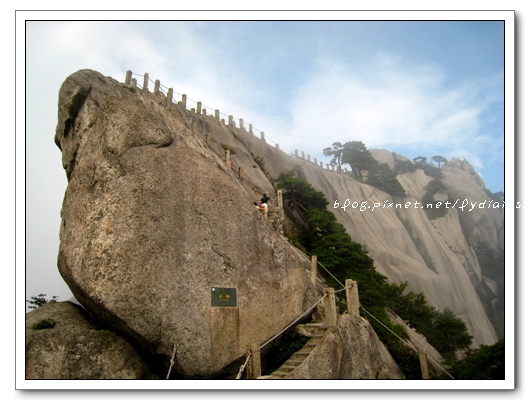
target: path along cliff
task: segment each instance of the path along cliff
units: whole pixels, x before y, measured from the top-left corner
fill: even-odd
[[[221,120],[212,113],[191,109],[162,91],[151,91],[104,76],[92,70],[80,70],[66,79],[60,90],[58,122],[55,138],[69,182],[63,202],[58,267],[74,295],[95,317],[166,362],[177,349],[175,371],[190,377],[210,377],[243,355],[247,345],[270,339],[320,298],[310,279],[310,263],[306,256],[288,243],[278,226],[263,218],[252,204],[265,192],[274,195],[273,179],[293,169],[329,199],[330,207],[355,242],[365,244],[379,271],[395,282],[408,281],[411,291],[424,292],[429,303],[442,311],[447,306],[465,322],[476,344],[493,344],[498,338],[476,289],[485,284],[473,246],[479,238],[499,250],[503,245],[503,212],[489,209],[464,216],[452,209],[442,218],[430,221],[422,209],[374,209],[370,212],[333,207],[334,201],[396,202],[390,196],[370,186],[296,156],[288,155],[234,122]],[[470,171],[456,163],[447,165],[443,172],[452,197],[460,194],[469,200],[486,198],[484,187]],[[398,176],[408,195],[402,202],[420,201],[429,178],[419,170]],[[230,307],[218,308],[219,295],[232,297]],[[486,283],[495,297],[496,284]]]

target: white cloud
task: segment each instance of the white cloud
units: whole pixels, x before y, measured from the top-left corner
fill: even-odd
[[[365,66],[359,71],[329,62],[321,67],[299,90],[291,106],[292,123],[288,138],[291,145],[310,146],[318,153],[336,141],[362,140],[368,148],[394,148],[399,152],[399,147],[414,145],[427,151],[443,148],[447,152],[457,152],[459,147],[471,140],[476,155],[492,142],[475,138],[480,132],[480,118],[485,108],[482,100],[470,98],[474,95],[469,89],[469,85],[446,87],[441,71],[434,67],[405,65],[390,56],[376,60],[372,67]]]

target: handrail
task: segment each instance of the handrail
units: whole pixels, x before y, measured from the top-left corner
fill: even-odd
[[[339,169],[335,170],[335,166],[331,164],[327,163],[325,168],[322,162],[320,162],[320,166],[317,162],[317,158],[314,158],[311,162],[309,154],[306,159],[304,152],[302,150],[302,157],[298,156],[298,149],[296,149],[294,154],[289,154],[308,163],[315,165],[320,168],[326,170],[340,174],[342,174]],[[133,78],[133,76],[143,78],[145,81],[146,77],[149,82],[153,83],[159,87],[158,92],[163,87],[166,91],[165,93],[168,97],[170,88],[161,84],[158,79],[154,82],[148,77],[148,73],[144,74],[134,73],[129,70],[126,76],[126,80],[125,84],[130,85]],[[253,126],[253,124],[246,122],[241,117],[240,121],[245,125],[261,134],[261,138],[272,143],[275,147],[279,149],[279,144],[266,135],[264,131],[261,131]],[[231,115],[226,114],[205,105],[201,103],[201,107],[206,108],[217,113],[218,113],[230,120]],[[186,100],[197,104],[200,102],[191,99],[187,95],[176,92],[171,89],[173,94],[177,94],[181,96],[186,96]],[[134,78],[134,83],[138,89],[149,91],[145,83],[143,87],[139,85],[136,78]],[[171,103],[178,103],[171,94]],[[235,126],[235,122],[231,123]],[[332,169],[329,168],[331,165]]]

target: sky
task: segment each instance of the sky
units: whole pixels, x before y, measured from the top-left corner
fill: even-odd
[[[20,12],[16,13],[17,105],[24,104],[17,114],[17,158],[23,152],[23,160],[17,164],[17,201],[25,203],[24,221],[17,226],[17,243],[24,241],[22,262],[18,262],[17,275],[24,275],[24,292],[26,298],[42,293],[65,301],[73,296],[57,270],[61,205],[67,185],[59,148],[54,143],[59,88],[69,75],[80,69],[92,69],[122,82],[130,69],[141,84],[144,73],[173,89],[177,100],[186,93],[190,105],[200,100],[209,113],[215,109],[251,124],[255,133],[264,132],[268,141],[290,155],[297,149],[326,163],[322,150],[336,142],[363,141],[367,148],[383,148],[408,157],[441,155],[449,159],[456,157],[470,161],[492,192],[510,190],[513,176],[513,113],[507,117],[508,132],[505,140],[504,96],[505,76],[514,77],[512,50],[508,50],[508,61],[504,57],[504,27],[502,21],[485,21],[483,14],[405,13],[368,14],[345,12],[239,14],[233,11],[185,13],[127,13]],[[466,2],[448,2],[444,5],[457,9]],[[502,7],[511,10],[516,2],[506,1]],[[518,49],[522,52],[524,41],[519,41]],[[507,83],[509,94],[513,100],[513,91]],[[521,23],[518,34],[526,33]],[[518,99],[526,92],[521,89]]]
[[[27,225],[26,294],[28,298],[41,293],[63,299],[72,296],[66,285],[55,287],[56,262],[61,205],[67,182],[61,163],[61,152],[54,142],[59,88],[66,77],[80,69],[92,69],[123,82],[127,70],[131,70],[142,85],[144,72],[153,80],[159,79],[163,87],[173,88],[176,101],[185,93],[192,108],[200,100],[210,113],[216,110],[252,125],[255,133],[264,132],[268,142],[291,154],[297,149],[325,163],[331,159],[324,156],[321,151],[335,142],[363,141],[367,148],[383,148],[409,157],[442,155],[449,160],[454,157],[469,160],[492,192],[504,191],[504,21],[139,21],[35,21],[25,22],[26,85],[29,97],[26,102],[26,221]]]
[[[504,191],[504,21],[498,21],[226,21],[51,21],[46,13],[37,20],[25,21],[26,86],[28,98],[26,102],[26,221],[27,225],[26,294],[27,298],[41,293],[66,299],[72,295],[64,283],[57,284],[56,263],[61,204],[67,184],[59,149],[54,143],[59,89],[66,77],[80,69],[92,69],[123,82],[129,69],[142,85],[144,73],[148,73],[151,80],[159,79],[163,87],[174,89],[175,101],[185,93],[192,108],[200,101],[210,114],[216,109],[252,125],[255,135],[264,132],[268,142],[291,155],[298,149],[326,163],[331,159],[321,151],[335,142],[363,141],[368,149],[381,148],[409,157],[442,155],[449,160],[454,157],[469,160],[492,192]]]

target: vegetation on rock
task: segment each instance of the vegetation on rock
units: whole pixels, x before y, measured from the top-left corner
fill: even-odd
[[[350,141],[343,144],[339,142],[333,143],[332,147],[328,147],[323,150],[323,154],[327,156],[334,156],[329,164],[338,166],[340,169],[343,164],[349,165],[351,169],[351,175],[360,182],[364,182],[381,190],[389,194],[404,197],[405,191],[397,179],[395,174],[387,164],[378,162],[367,149],[364,143],[360,141]]]
[[[298,178],[293,171],[280,175],[276,182],[276,187],[284,191],[285,205],[291,214],[295,215],[295,219],[304,221],[298,228],[298,241],[303,251],[310,255],[316,255],[319,261],[337,280],[327,276],[327,285],[339,289],[343,288],[346,278],[357,281],[362,309],[361,313],[365,315],[408,379],[420,376],[417,357],[410,349],[399,342],[386,328],[391,329],[402,338],[406,337],[404,330],[392,324],[386,315],[384,307],[388,307],[426,337],[430,344],[437,349],[446,360],[454,360],[457,351],[471,346],[472,337],[468,334],[466,325],[448,309],[440,312],[427,304],[423,293],[406,292],[408,283],[395,284],[387,282],[386,277],[376,271],[373,260],[359,243],[354,242],[332,212],[327,209],[328,202],[323,193],[316,190],[308,183]]]

